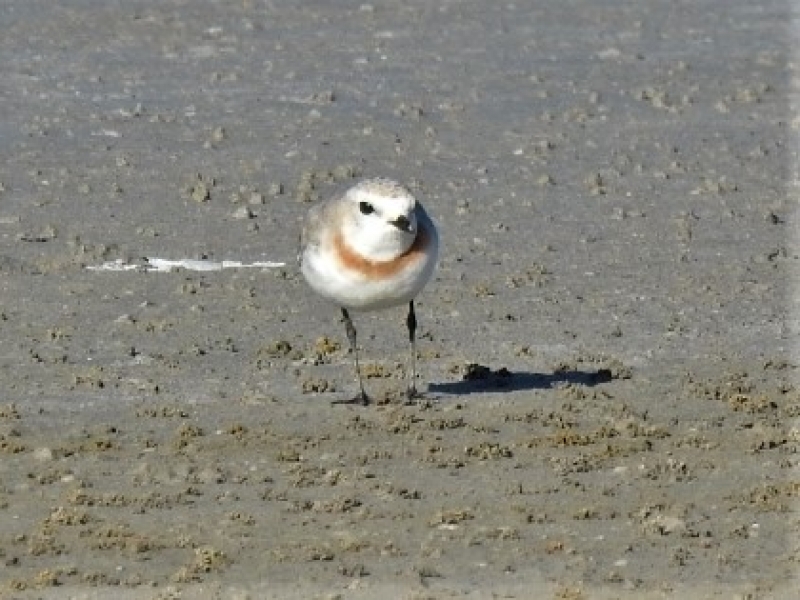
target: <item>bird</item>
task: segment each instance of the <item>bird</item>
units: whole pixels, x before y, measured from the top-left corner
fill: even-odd
[[[371,401],[364,387],[360,370],[356,328],[349,312],[381,310],[407,304],[408,310],[406,321],[411,351],[406,397],[411,402],[420,395],[416,387],[416,335],[417,323],[414,300],[431,278],[437,265],[440,244],[437,228],[423,207],[406,187],[396,181],[385,178],[370,178],[363,180],[309,209],[302,226],[298,259],[301,272],[312,290],[340,308],[354,363],[359,392],[352,398],[333,403],[368,405]]]

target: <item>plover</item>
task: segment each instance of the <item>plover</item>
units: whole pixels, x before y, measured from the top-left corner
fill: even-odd
[[[408,303],[407,325],[411,349],[407,394],[409,400],[417,396],[415,335],[417,324],[413,300],[431,278],[438,258],[439,244],[437,229],[423,207],[405,187],[390,179],[367,179],[309,210],[301,233],[298,260],[304,277],[313,290],[340,307],[354,361],[359,392],[354,398],[336,403],[370,404],[361,377],[355,327],[348,311],[372,311]]]

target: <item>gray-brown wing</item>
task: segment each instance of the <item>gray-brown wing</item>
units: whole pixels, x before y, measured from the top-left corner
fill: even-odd
[[[298,265],[302,265],[302,257],[307,247],[314,246],[318,246],[321,242],[321,237],[320,232],[323,223],[329,220],[331,210],[333,205],[338,201],[338,196],[322,203],[312,206],[309,210],[303,222],[299,236],[297,259]]]

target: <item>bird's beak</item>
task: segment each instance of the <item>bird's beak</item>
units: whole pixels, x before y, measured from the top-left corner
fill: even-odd
[[[401,215],[394,220],[389,222],[399,229],[403,231],[408,233],[412,232],[412,228],[411,223],[407,217]]]

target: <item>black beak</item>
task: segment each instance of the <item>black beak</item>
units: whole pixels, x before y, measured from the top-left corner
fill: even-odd
[[[390,222],[399,229],[405,232],[411,232],[411,224],[408,218],[404,216],[399,216],[398,218]]]

